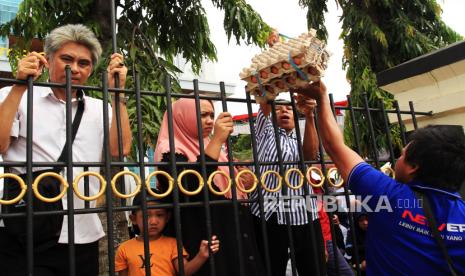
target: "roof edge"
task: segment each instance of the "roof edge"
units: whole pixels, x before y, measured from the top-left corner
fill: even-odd
[[[465,59],[465,41],[459,41],[445,47],[424,55],[418,57],[378,73],[377,74],[377,82],[379,87],[381,87],[401,80],[406,79],[429,72],[435,69],[440,68]]]

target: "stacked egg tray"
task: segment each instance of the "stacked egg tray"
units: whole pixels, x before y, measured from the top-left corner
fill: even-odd
[[[270,100],[274,100],[278,96],[280,92],[286,92],[291,88],[300,87],[314,81],[318,81],[323,75],[326,69],[330,54],[325,48],[325,44],[316,37],[316,31],[312,29],[307,33],[303,33],[299,37],[290,39],[284,42],[278,42],[269,49],[264,51],[253,58],[250,67],[244,68],[240,74],[240,78],[247,82],[246,90],[253,95],[258,102]]]

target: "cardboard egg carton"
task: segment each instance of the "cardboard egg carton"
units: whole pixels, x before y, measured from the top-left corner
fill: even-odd
[[[268,49],[257,55],[252,58],[252,64],[248,67],[244,68],[240,74],[240,78],[247,82],[246,90],[256,97],[256,100],[273,100],[279,93],[288,91],[292,87],[297,87],[305,85],[310,81],[318,81],[323,75],[326,69],[330,54],[325,48],[325,44],[316,37],[316,31],[312,29],[307,33],[303,33],[299,37],[291,39],[285,42],[278,42]]]

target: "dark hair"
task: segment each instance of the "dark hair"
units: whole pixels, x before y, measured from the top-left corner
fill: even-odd
[[[159,204],[169,203],[166,197],[160,199],[153,196],[147,192],[146,193],[145,200],[148,204],[148,202],[153,202]],[[140,193],[137,193],[133,200],[132,206],[140,206],[140,209],[142,206],[142,201],[143,197],[142,196],[142,192],[138,192]],[[152,191],[156,193],[160,193],[159,191],[153,188],[151,188]],[[134,215],[139,209],[133,209],[132,212]],[[169,211],[168,208],[167,211]]]
[[[405,153],[405,161],[412,165],[418,166],[414,179],[419,180],[432,187],[442,188],[453,191],[458,191],[465,179],[465,138],[464,131],[462,126],[443,125],[432,125],[419,129],[412,133],[409,138],[410,142],[407,147]]]
[[[137,206],[141,207],[137,209],[133,209],[131,212],[133,215],[142,208],[142,201],[143,197],[142,196],[142,192],[138,192],[140,193],[137,193],[133,200],[132,206]],[[145,199],[147,203],[152,202],[159,204],[169,203],[169,200],[166,199],[166,197],[160,199],[156,198],[147,192],[146,191],[146,195]],[[132,225],[132,232],[137,235],[141,234],[140,233],[140,229],[138,225]],[[159,191],[153,188],[151,188],[152,191],[156,193],[160,193]],[[162,208],[168,212],[170,212],[170,208]]]

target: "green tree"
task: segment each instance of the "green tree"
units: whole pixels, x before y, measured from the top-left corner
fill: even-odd
[[[216,49],[209,37],[209,28],[205,11],[200,0],[115,0],[120,14],[116,22],[118,27],[117,42],[118,51],[126,55],[126,65],[139,72],[142,90],[163,92],[165,79],[169,75],[172,79],[172,87],[175,92],[180,92],[177,76],[181,71],[173,64],[174,56],[181,56],[191,63],[194,72],[200,72],[202,60],[216,61]],[[33,38],[43,39],[51,30],[58,26],[70,23],[79,23],[89,26],[97,35],[104,49],[104,57],[108,57],[112,51],[111,18],[111,5],[109,0],[26,0],[21,3],[16,17],[11,21],[0,26],[0,36],[13,35],[20,39],[14,46],[9,57],[13,70],[24,50],[29,50]],[[255,44],[263,47],[271,29],[251,7],[243,0],[212,0],[213,5],[225,14],[223,23],[228,39],[235,38],[237,43]],[[141,100],[143,126],[142,133],[144,148],[153,147],[156,142],[159,128],[166,105],[165,98],[144,95]],[[114,246],[118,245],[120,241],[127,239],[127,222],[122,212],[116,212],[114,219],[115,231]],[[134,136],[137,132],[135,97],[130,95],[128,109]],[[101,270],[108,268],[106,243],[101,246],[102,251],[100,255]],[[88,82],[97,86],[101,83],[100,74],[94,74]],[[103,59],[97,67],[97,72],[101,72],[109,60]],[[133,87],[133,77],[129,75],[126,87]],[[120,200],[113,200],[114,205],[120,204]],[[103,213],[101,217],[104,224],[106,219]],[[132,154],[136,157],[137,152],[134,148]],[[138,140],[134,139],[135,149]]]
[[[249,134],[240,134],[232,137],[231,142],[234,157],[242,161],[248,160],[252,160],[253,159],[252,155],[252,146],[251,135]]]
[[[392,108],[393,96],[377,87],[376,73],[384,70],[431,51],[462,39],[459,35],[447,26],[441,19],[441,9],[435,0],[336,0],[342,11],[342,32],[340,37],[344,42],[344,50],[343,65],[347,72],[347,78],[351,84],[350,94],[354,106],[363,106],[363,93],[367,93],[370,106],[378,108],[382,102],[388,108]],[[308,8],[308,27],[317,26],[319,38],[327,40],[327,33],[324,23],[324,12],[327,11],[326,0],[299,0],[300,5]],[[391,131],[394,141],[387,141],[384,129],[383,118],[380,113],[372,113],[374,121],[375,135],[378,148],[386,148],[388,142],[397,146],[401,145],[398,125],[391,125]],[[366,157],[372,150],[366,116],[358,111],[355,117],[360,130],[361,142],[361,151]],[[346,119],[345,140],[352,146],[355,144],[349,115]]]
[[[177,74],[181,72],[173,63],[174,56],[181,56],[191,63],[194,72],[199,73],[203,60],[216,61],[216,49],[209,37],[209,28],[205,11],[200,0],[116,0],[116,5],[121,13],[117,20],[118,31],[117,38],[117,46],[119,51],[125,54],[128,68],[134,68],[139,72],[141,79],[141,89],[152,91],[164,91],[164,81],[167,75],[171,75],[173,90],[179,92],[180,88],[177,79]],[[79,23],[89,26],[97,35],[104,49],[104,56],[109,56],[112,50],[111,22],[110,21],[111,7],[108,0],[82,0],[78,1],[62,0],[25,0],[20,5],[16,18],[9,22],[0,26],[0,35],[6,36],[13,35],[22,39],[12,47],[10,62],[14,69],[21,52],[28,49],[34,36],[42,40],[54,27],[70,23]],[[212,0],[213,5],[225,13],[223,25],[229,40],[233,35],[239,45],[241,42],[263,46],[271,29],[252,8],[243,0]],[[165,107],[165,98],[145,96],[142,100],[143,124],[143,138],[145,146],[153,146],[156,140],[159,127]],[[134,132],[136,135],[136,125],[135,98],[131,96],[129,102],[129,113]],[[89,83],[98,85],[100,81],[100,74],[94,74]],[[108,60],[103,60],[97,67],[101,71]],[[132,87],[133,78],[129,77],[127,86]]]

